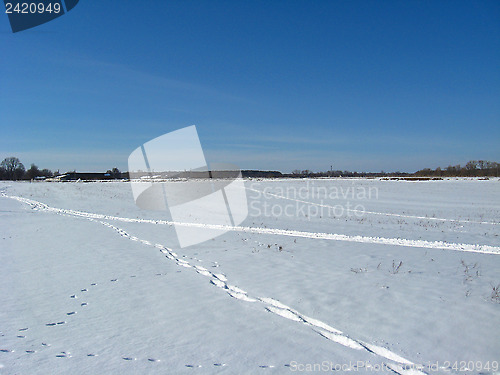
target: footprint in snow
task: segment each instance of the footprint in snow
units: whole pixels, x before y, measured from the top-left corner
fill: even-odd
[[[227,280],[227,278],[225,277],[226,276],[220,273],[216,274],[214,274],[215,277],[220,280],[224,282],[228,281]]]
[[[295,321],[302,321],[297,315],[290,311],[291,310],[278,308],[272,306],[268,306],[267,308],[266,306],[266,310],[270,312],[285,318]]]
[[[227,289],[229,289],[231,291],[238,293],[247,294],[247,292],[235,286],[231,285],[227,285]]]
[[[211,277],[212,275],[211,273],[205,270],[197,269],[197,272],[202,275],[207,277]]]
[[[218,279],[214,278],[213,280],[212,278],[210,282],[216,286],[221,288],[225,288],[225,286],[226,284],[222,281]]]
[[[233,291],[228,290],[227,292],[231,297],[247,302],[256,302],[257,300],[253,298],[249,297],[244,293],[233,292]]]

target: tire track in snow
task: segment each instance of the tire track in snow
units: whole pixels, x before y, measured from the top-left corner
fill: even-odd
[[[427,374],[415,368],[423,368],[391,351],[386,348],[364,342],[350,337],[346,334],[339,330],[334,328],[323,322],[300,313],[292,308],[274,299],[267,297],[255,297],[249,296],[247,292],[240,288],[229,284],[225,275],[221,273],[212,273],[205,268],[200,266],[193,266],[187,261],[182,259],[171,249],[161,244],[154,244],[149,241],[131,235],[121,228],[115,226],[105,221],[99,220],[94,216],[107,216],[103,215],[91,214],[87,216],[80,212],[71,210],[55,209],[39,202],[24,198],[11,196],[6,196],[28,204],[34,208],[57,213],[69,217],[81,217],[101,224],[115,231],[121,236],[133,241],[139,242],[147,246],[155,247],[170,260],[174,260],[178,266],[184,267],[193,270],[203,276],[210,278],[210,283],[223,290],[232,297],[241,301],[250,303],[259,302],[265,306],[265,310],[274,314],[290,320],[310,326],[313,330],[330,341],[337,343],[349,348],[357,350],[365,350],[369,352],[392,362],[387,365],[393,371],[402,375],[419,374]],[[73,212],[78,212],[77,216]]]
[[[372,211],[349,209],[345,208],[346,211],[350,212],[366,214],[384,216],[406,218],[427,220],[447,222],[463,223],[468,224],[479,224],[496,225],[500,225],[500,222],[477,221],[456,219],[452,219],[431,217],[411,215],[398,214],[392,213],[388,213]],[[245,187],[246,190],[257,192],[265,196],[270,196],[281,199],[289,200],[310,205],[332,209],[336,207],[325,204],[312,202],[284,196],[265,191],[261,191],[256,189]]]
[[[29,205],[35,209],[39,209],[51,212],[70,215],[90,219],[118,221],[132,223],[144,223],[160,225],[176,225],[204,229],[211,229],[223,231],[229,231],[286,236],[294,237],[329,240],[360,243],[379,244],[408,247],[436,249],[478,253],[500,255],[500,246],[457,243],[453,243],[441,241],[413,240],[408,239],[365,236],[358,235],[356,236],[332,233],[310,232],[267,228],[206,224],[177,222],[162,220],[140,219],[127,218],[86,212],[66,209],[54,208],[40,202],[17,196],[9,196],[2,192],[2,196],[16,200]]]

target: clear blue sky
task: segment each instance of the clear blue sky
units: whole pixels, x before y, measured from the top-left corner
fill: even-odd
[[[294,0],[238,1],[176,1],[82,0],[71,12],[46,24],[13,35],[5,13],[0,18],[0,125],[0,158],[17,155],[26,166],[33,162],[42,168],[85,171],[104,171],[115,166],[126,171],[128,154],[146,141],[173,130],[195,124],[209,162],[235,162],[243,169],[313,170],[344,169],[362,171],[413,171],[421,168],[462,164],[471,159],[500,160],[500,1],[352,1]]]

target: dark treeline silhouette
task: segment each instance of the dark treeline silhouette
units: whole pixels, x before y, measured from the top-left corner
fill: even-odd
[[[469,162],[464,166],[457,165],[444,168],[439,167],[433,170],[428,168],[420,170],[414,173],[415,176],[442,177],[498,177],[500,172],[500,163],[481,160],[476,161],[474,160]]]
[[[297,177],[301,178],[308,177],[399,177],[416,178],[427,177],[431,178],[448,177],[496,177],[500,176],[500,163],[481,160],[477,161],[473,160],[468,162],[465,166],[457,165],[444,168],[439,167],[435,169],[426,168],[413,173],[401,172],[358,172],[342,171],[314,172],[307,170],[296,170],[289,174],[283,174],[283,177]]]
[[[48,169],[40,169],[35,164],[31,164],[30,168],[26,170],[26,169],[22,162],[16,157],[7,157],[0,164],[0,180],[43,180],[49,178],[57,177],[62,180],[76,180],[80,179],[85,180],[96,180],[115,179],[128,178],[128,173],[122,173],[118,168],[114,168],[104,173],[79,173],[75,171],[71,171],[61,174],[58,170],[53,172]]]
[[[324,172],[315,172],[308,170],[295,170],[291,173],[286,174],[278,171],[241,170],[242,177],[261,178],[303,178],[348,177],[376,177],[412,179],[439,179],[445,177],[498,177],[500,174],[500,163],[480,160],[476,161],[468,161],[465,166],[456,165],[443,168],[439,167],[435,169],[425,168],[414,173],[400,172],[356,172],[336,170],[332,170]],[[35,164],[31,164],[30,168],[26,170],[24,166],[17,157],[7,157],[0,164],[0,180],[43,180],[48,178],[57,177],[58,180],[66,181],[71,180],[98,180],[129,179],[129,172],[122,172],[116,167],[104,172],[83,172],[69,171],[63,174],[58,171],[53,172],[47,169],[39,169]],[[193,178],[197,178],[196,172],[181,172],[177,177]],[[229,177],[234,177],[231,173],[227,172]],[[223,174],[217,177],[224,178]],[[149,175],[145,171],[143,175]],[[202,173],[203,176],[207,173]]]
[[[0,164],[0,178],[4,180],[16,180],[21,179],[24,175],[26,171],[24,166],[17,157],[8,157],[3,160]]]
[[[383,172],[385,171],[377,172],[354,172],[348,171],[334,170],[323,172],[315,172],[308,170],[295,170],[288,174],[283,174],[282,177],[293,178],[304,178],[339,177],[403,177],[412,176],[412,174],[405,172]]]

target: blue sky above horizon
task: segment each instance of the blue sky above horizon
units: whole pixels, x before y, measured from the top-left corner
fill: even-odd
[[[99,2],[83,0],[69,13],[40,27],[13,34],[5,14],[0,18],[1,61],[0,68],[0,158],[17,155],[26,166],[33,162],[42,168],[85,171],[104,171],[115,166],[126,171],[128,154],[141,144],[163,134],[195,123],[208,161],[237,163],[242,169],[268,169],[288,172],[294,169],[328,170],[332,164],[334,169],[364,171],[414,171],[421,168],[463,164],[472,159],[500,161],[500,4],[496,1],[171,1],[119,1]]]

